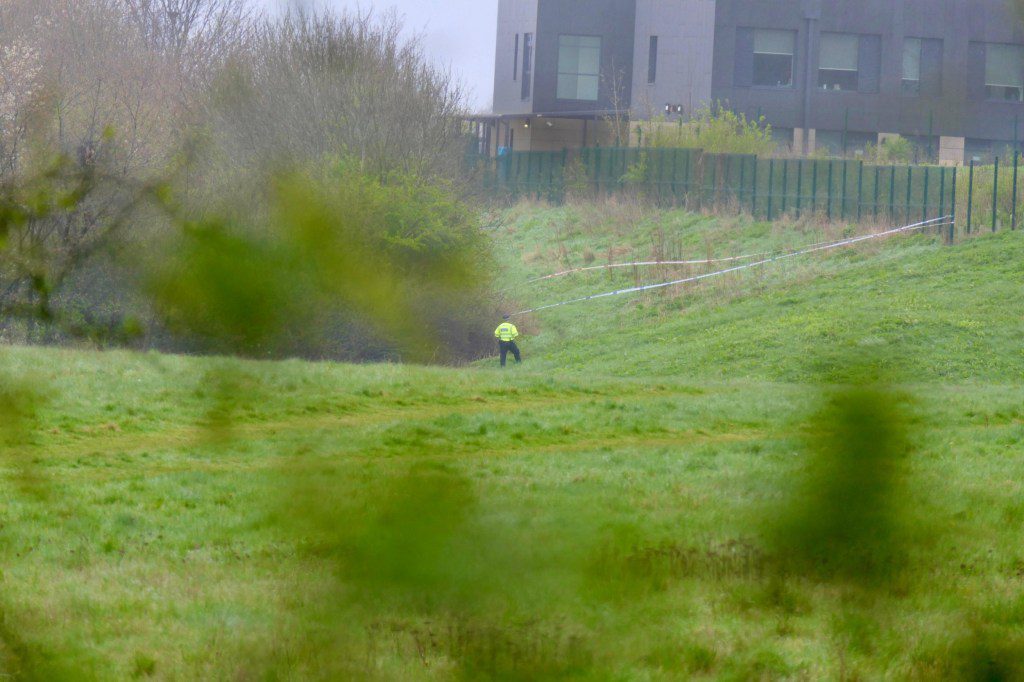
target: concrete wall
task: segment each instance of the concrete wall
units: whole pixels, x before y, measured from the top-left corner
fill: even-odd
[[[636,117],[645,118],[663,113],[666,104],[684,105],[689,113],[710,101],[712,90],[712,65],[714,50],[715,12],[716,0],[636,0],[636,34],[633,62],[632,110]],[[658,56],[656,80],[654,84],[648,84],[649,50],[651,36],[658,36]]]
[[[499,0],[497,35],[497,44],[495,62],[494,111],[503,114],[529,113],[533,111],[532,97],[526,100],[522,99],[522,62],[524,34],[530,33],[537,34],[538,0]],[[514,67],[515,57],[515,38],[519,35],[519,50],[518,65]],[[534,59],[536,74],[536,47]]]

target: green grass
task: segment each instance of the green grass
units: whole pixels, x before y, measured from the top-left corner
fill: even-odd
[[[848,356],[871,352],[878,364],[910,381],[962,381],[1019,382],[1024,376],[1024,307],[1017,284],[1024,259],[1024,237],[1007,231],[948,249],[934,234],[895,238],[851,249],[786,261],[694,285],[647,294],[610,298],[542,312],[535,323],[540,332],[531,346],[545,370],[621,376],[688,376],[806,381],[847,379]],[[583,264],[582,254],[588,248],[600,255],[594,264],[606,263],[609,247],[619,250],[615,262],[652,258],[651,244],[676,241],[684,260],[789,249],[848,233],[814,226],[754,223],[741,218],[725,221],[679,213],[644,215],[590,215],[581,219],[579,210],[568,208],[533,212],[511,224],[502,238],[507,259],[516,267],[509,278],[515,283]],[[638,280],[628,268],[609,275],[606,270],[510,288],[514,308],[529,308],[623,287],[676,279],[704,269],[646,269]],[[526,252],[528,264],[515,255]]]
[[[7,348],[0,355],[0,412],[6,477],[0,515],[0,636],[5,670],[37,679],[615,679],[1014,679],[1024,654],[1024,490],[1024,403],[1020,234],[1002,234],[950,248],[929,237],[908,238],[665,295],[615,299],[562,308],[526,321],[526,365],[501,372],[491,360],[466,369],[253,362],[111,352]],[[801,566],[778,535],[788,515],[802,508],[805,476],[829,423],[821,412],[844,380],[865,375],[890,378],[896,388],[877,399],[907,440],[891,501],[906,528],[892,576],[876,583]],[[510,284],[581,261],[584,250],[632,249],[646,258],[662,234],[687,256],[782,248],[820,240],[819,228],[702,219],[680,213],[635,215],[577,209],[518,208],[494,234]],[[634,276],[599,273],[516,290],[515,299],[527,305],[613,288]]]

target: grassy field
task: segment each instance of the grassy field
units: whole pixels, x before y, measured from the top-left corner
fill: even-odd
[[[492,360],[461,369],[249,362],[140,354],[5,348],[0,355],[0,422],[6,478],[0,523],[0,641],[8,675],[39,679],[555,679],[631,680],[718,679],[1022,679],[1024,655],[1024,333],[1024,235],[1004,233],[948,248],[932,235],[903,238],[650,296],[620,297],[557,309],[524,319],[526,365],[502,372]],[[625,208],[518,208],[498,215],[492,228],[512,306],[530,307],[680,272],[600,272],[526,285],[523,281],[570,266],[656,256],[705,257],[793,247],[841,234],[841,228],[758,223]]]

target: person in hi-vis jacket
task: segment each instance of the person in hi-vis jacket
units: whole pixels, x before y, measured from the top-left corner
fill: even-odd
[[[495,337],[499,340],[500,362],[502,367],[506,366],[507,355],[510,351],[513,355],[517,364],[521,363],[522,360],[520,351],[515,341],[518,337],[519,333],[516,327],[510,320],[510,315],[507,314],[503,316],[504,321],[495,331]]]

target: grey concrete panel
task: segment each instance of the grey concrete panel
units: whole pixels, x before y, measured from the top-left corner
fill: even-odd
[[[691,112],[710,101],[714,40],[715,0],[677,0],[673,2],[662,0],[637,0],[636,15],[636,34],[634,56],[632,109],[635,115],[641,118],[662,113],[666,104],[683,105]],[[649,45],[651,36],[658,36],[658,65],[655,83],[648,84]]]
[[[525,114],[533,111],[533,99],[522,99],[522,66],[524,35],[530,33],[537,35],[538,0],[499,0],[496,55],[495,63],[494,111],[500,114]],[[518,34],[519,50],[518,61],[515,56],[515,42]],[[534,75],[536,72],[536,55],[534,55]]]

